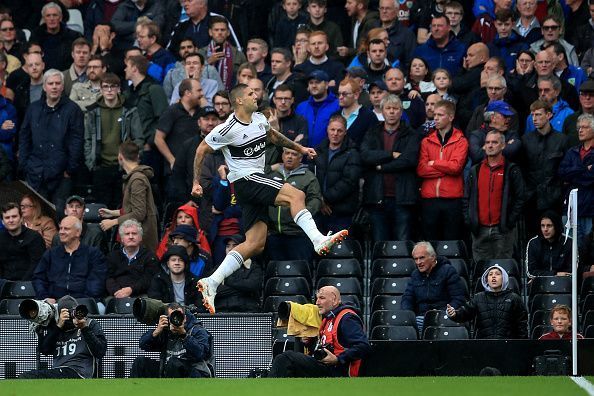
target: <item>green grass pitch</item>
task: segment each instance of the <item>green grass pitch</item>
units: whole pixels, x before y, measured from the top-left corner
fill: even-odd
[[[25,395],[77,395],[92,396],[181,395],[228,396],[240,395],[255,396],[301,396],[317,394],[328,396],[361,396],[376,395],[413,396],[431,395],[448,396],[529,396],[563,396],[582,395],[587,396],[586,392],[573,383],[569,377],[419,377],[397,378],[384,378],[334,379],[206,379],[202,380],[176,379],[130,379],[98,380],[47,380],[25,381],[12,380],[0,381],[0,396]],[[588,377],[591,382],[594,378]]]

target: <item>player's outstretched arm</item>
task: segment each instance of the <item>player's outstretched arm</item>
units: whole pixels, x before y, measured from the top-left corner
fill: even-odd
[[[202,168],[202,164],[206,155],[214,152],[214,151],[203,139],[197,148],[194,161],[194,170],[193,185],[191,194],[195,197],[201,197],[203,193],[202,187],[200,184],[200,180]]]
[[[276,145],[281,147],[285,147],[299,152],[311,159],[315,158],[317,154],[313,148],[305,147],[291,140],[275,129],[271,127],[268,132],[268,138],[270,142]]]

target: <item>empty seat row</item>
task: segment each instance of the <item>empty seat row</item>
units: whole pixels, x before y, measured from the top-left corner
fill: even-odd
[[[373,327],[371,334],[371,340],[418,340],[418,335],[415,327],[411,326],[382,326]],[[425,329],[422,339],[427,340],[454,340],[469,339],[469,335],[468,330],[464,327],[448,327],[430,326]]]
[[[377,241],[374,245],[372,255],[372,259],[381,258],[386,258],[411,257],[414,244],[412,241],[407,240],[405,241]],[[466,258],[468,257],[466,245],[462,240],[453,240],[451,241],[430,241],[435,250],[437,255],[452,258]]]

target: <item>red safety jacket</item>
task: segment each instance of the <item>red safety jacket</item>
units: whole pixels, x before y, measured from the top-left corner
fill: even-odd
[[[346,308],[339,312],[337,316],[330,318],[324,318],[320,330],[320,341],[321,345],[332,345],[334,348],[333,354],[338,357],[346,350],[340,343],[338,339],[338,330],[341,319],[345,314],[350,313],[358,317],[355,311],[349,308]],[[362,360],[360,359],[349,363],[349,368],[348,372],[350,377],[358,377]]]

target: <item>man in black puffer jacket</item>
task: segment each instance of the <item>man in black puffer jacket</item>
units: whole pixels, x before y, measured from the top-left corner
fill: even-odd
[[[539,234],[528,241],[526,249],[526,256],[527,274],[529,278],[541,276],[563,276],[571,274],[571,255],[572,241],[570,237],[566,239],[563,233],[563,223],[560,215],[554,211],[546,211],[541,215],[539,220],[540,228]]]
[[[496,264],[488,268],[483,274],[481,278],[485,291],[478,293],[469,301],[460,308],[455,309],[448,304],[447,313],[450,318],[457,322],[465,322],[475,320],[475,339],[528,339],[527,326],[527,311],[520,296],[508,288],[509,282],[508,274],[503,268]]]
[[[353,216],[359,205],[359,180],[361,173],[360,157],[355,145],[347,136],[346,120],[342,115],[336,114],[330,118],[327,129],[327,138],[322,141],[321,145],[316,148],[318,155],[315,159],[312,170],[316,175],[321,189],[323,200],[318,224],[322,233],[350,228]]]

